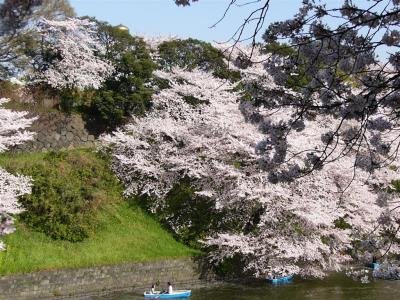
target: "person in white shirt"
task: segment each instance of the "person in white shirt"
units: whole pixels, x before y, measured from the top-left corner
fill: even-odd
[[[151,287],[150,294],[155,294],[155,286],[154,283]]]
[[[170,282],[166,283],[168,284],[168,294],[172,294],[173,292],[173,288]]]

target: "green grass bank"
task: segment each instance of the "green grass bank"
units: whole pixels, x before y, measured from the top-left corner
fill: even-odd
[[[122,194],[123,189],[108,167],[108,159],[89,149],[78,149],[51,153],[32,153],[4,154],[0,155],[0,165],[10,172],[32,176],[34,180],[33,195],[20,199],[28,211],[17,217],[16,232],[4,237],[8,249],[4,252],[0,252],[0,271],[1,275],[65,268],[76,268],[132,262],[139,262],[198,255],[197,251],[177,242],[159,223],[139,207],[134,199],[126,200]]]

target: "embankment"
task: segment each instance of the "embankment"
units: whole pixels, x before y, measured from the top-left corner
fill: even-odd
[[[48,299],[60,297],[77,298],[85,295],[107,293],[114,291],[142,291],[149,288],[151,284],[159,281],[162,286],[166,286],[167,281],[173,282],[176,288],[191,288],[203,285],[207,282],[213,281],[214,277],[207,269],[201,259],[183,258],[185,259],[164,260],[142,263],[124,264],[78,269],[46,271],[24,274],[6,276],[0,277],[0,285],[1,297],[4,299]]]

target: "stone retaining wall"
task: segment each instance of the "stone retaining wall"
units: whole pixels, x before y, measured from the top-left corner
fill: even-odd
[[[165,287],[167,281],[173,282],[175,288],[191,288],[202,285],[206,282],[214,279],[214,276],[208,272],[201,260],[195,260],[189,258],[183,259],[168,260],[144,263],[127,264],[78,269],[47,271],[25,274],[0,277],[0,299],[45,299],[61,297],[74,299],[89,294],[125,290],[130,291],[137,290],[143,292],[144,288],[149,288],[151,284],[160,281],[161,286]]]
[[[32,131],[36,133],[35,139],[15,147],[14,151],[40,151],[55,150],[63,148],[92,146],[94,145],[95,137],[89,133],[85,128],[85,124],[80,115],[68,115],[57,112],[48,112],[44,113],[38,113],[34,115],[38,118],[28,130]]]

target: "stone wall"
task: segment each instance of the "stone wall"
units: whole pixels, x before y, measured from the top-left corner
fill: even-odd
[[[95,137],[88,132],[85,128],[85,124],[80,115],[68,115],[57,112],[48,112],[44,113],[37,113],[34,115],[38,118],[29,129],[29,130],[37,133],[34,139],[21,145],[16,146],[14,150],[17,151],[39,151],[54,150],[71,147],[82,147],[94,145]]]
[[[44,299],[61,297],[75,299],[84,295],[95,294],[100,294],[105,291],[109,292],[114,291],[137,291],[141,293],[150,287],[152,283],[159,281],[162,287],[165,287],[167,281],[173,282],[175,288],[192,288],[203,285],[214,278],[213,273],[209,273],[200,259],[196,260],[187,258],[183,259],[168,260],[144,263],[127,264],[78,269],[47,271],[25,274],[0,277],[0,299]]]

